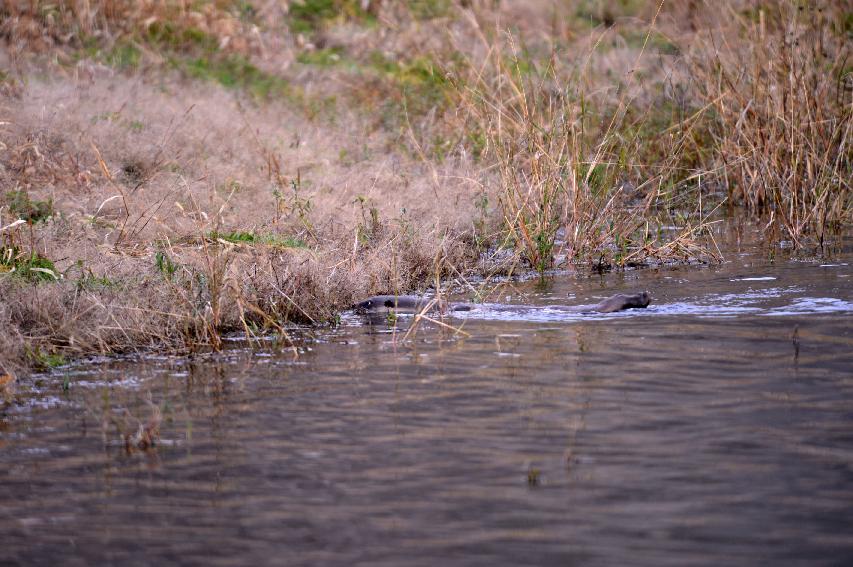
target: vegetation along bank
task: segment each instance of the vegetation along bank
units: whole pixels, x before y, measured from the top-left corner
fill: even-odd
[[[291,324],[333,325],[341,310],[370,295],[410,293],[453,281],[473,300],[481,299],[465,280],[564,269],[578,272],[718,259],[708,225],[723,214],[749,215],[765,225],[767,237],[811,254],[823,252],[851,222],[851,134],[853,16],[847,2],[740,1],[422,0],[406,2],[348,0],[167,2],[149,1],[36,2],[12,0],[0,6],[0,375],[11,377],[89,354],[219,348],[226,332],[288,337]]]

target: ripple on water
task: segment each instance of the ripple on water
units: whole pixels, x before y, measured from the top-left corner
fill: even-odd
[[[546,292],[532,282],[516,286],[532,304],[599,296],[636,287],[653,290],[655,301],[648,309],[612,314],[571,314],[550,306],[475,311],[452,320],[467,336],[424,322],[413,341],[398,340],[413,318],[400,317],[398,329],[368,325],[351,314],[300,351],[240,349],[236,341],[223,353],[189,359],[166,357],[102,363],[61,372],[71,383],[66,393],[54,374],[39,380],[39,391],[22,396],[27,412],[7,411],[0,422],[0,564],[180,564],[563,565],[847,564],[853,555],[853,462],[850,298],[833,271],[763,261],[759,250],[718,269],[683,269],[677,279],[648,269],[627,282],[617,273],[587,280],[560,278]],[[128,451],[117,426],[131,431],[150,416],[149,397],[162,410],[161,440],[152,451]],[[118,423],[103,418],[106,404]]]
[[[803,297],[795,299],[790,305],[774,308],[761,315],[776,316],[830,313],[838,313],[853,312],[853,303],[835,298],[828,297],[820,298]]]

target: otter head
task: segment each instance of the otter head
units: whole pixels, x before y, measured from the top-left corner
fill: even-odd
[[[610,313],[627,309],[640,308],[645,308],[651,303],[651,295],[646,291],[633,294],[617,294],[603,300],[596,305],[592,306],[592,310],[605,313]]]
[[[353,310],[358,313],[367,313],[371,311],[376,309],[377,303],[372,298],[357,303],[352,306]]]
[[[626,308],[644,308],[648,306],[651,302],[651,296],[648,291],[644,291],[631,296],[630,297],[630,301]]]

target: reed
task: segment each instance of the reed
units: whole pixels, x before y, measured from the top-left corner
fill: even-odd
[[[849,3],[832,1],[811,4],[783,1],[747,9],[734,2],[723,3],[723,11],[729,23],[705,33],[686,58],[701,96],[714,110],[709,127],[713,137],[708,169],[721,173],[719,179],[733,204],[742,204],[750,214],[764,218],[769,224],[780,223],[789,239],[800,247],[811,236],[822,244],[830,232],[852,219],[851,180],[853,152],[850,143],[853,126],[853,92],[850,67]]]
[[[520,56],[524,51],[510,33],[497,30],[481,34],[487,56],[481,61],[467,60],[468,75],[454,82],[470,138],[484,141],[481,158],[499,173],[499,202],[504,230],[499,246],[515,246],[530,267],[541,273],[553,267],[560,257],[570,262],[624,265],[628,259],[639,264],[654,258],[681,256],[669,244],[691,242],[691,254],[700,250],[693,227],[686,227],[668,242],[657,242],[656,231],[649,226],[662,224],[655,209],[665,195],[664,189],[672,190],[689,184],[694,172],[687,167],[686,141],[694,136],[695,121],[678,121],[656,131],[647,125],[647,115],[655,109],[639,110],[627,86],[614,85],[614,90],[621,93],[615,101],[589,95],[586,75],[593,72],[583,63],[573,66],[562,65],[555,53],[538,64]],[[662,141],[670,150],[655,163],[648,162]],[[644,53],[641,49],[634,64],[635,69]],[[647,41],[654,25],[654,18],[647,32]],[[487,37],[504,38],[489,41]]]

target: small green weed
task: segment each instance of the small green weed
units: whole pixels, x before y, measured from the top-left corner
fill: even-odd
[[[237,244],[243,243],[252,244],[259,241],[259,238],[254,233],[250,232],[235,231],[231,232],[223,232],[211,231],[208,235],[208,237],[214,240],[222,240]]]
[[[177,270],[177,265],[172,260],[166,252],[158,251],[155,255],[155,265],[160,272],[169,279],[172,279]]]
[[[473,221],[473,225],[474,231],[473,235],[477,248],[482,250],[489,247],[489,239],[487,235],[489,199],[486,191],[481,191],[476,197],[474,202],[477,212],[478,212]]]
[[[53,262],[37,253],[24,253],[16,245],[8,243],[0,246],[0,273],[6,272],[35,283],[59,280],[61,276],[57,271]]]
[[[304,241],[298,238],[292,237],[286,237],[278,235],[269,235],[264,240],[266,243],[275,247],[286,248],[308,248],[308,244]]]
[[[232,194],[239,194],[244,188],[243,184],[238,180],[234,179],[230,179],[223,183],[216,186],[216,191],[225,197],[227,197]]]

